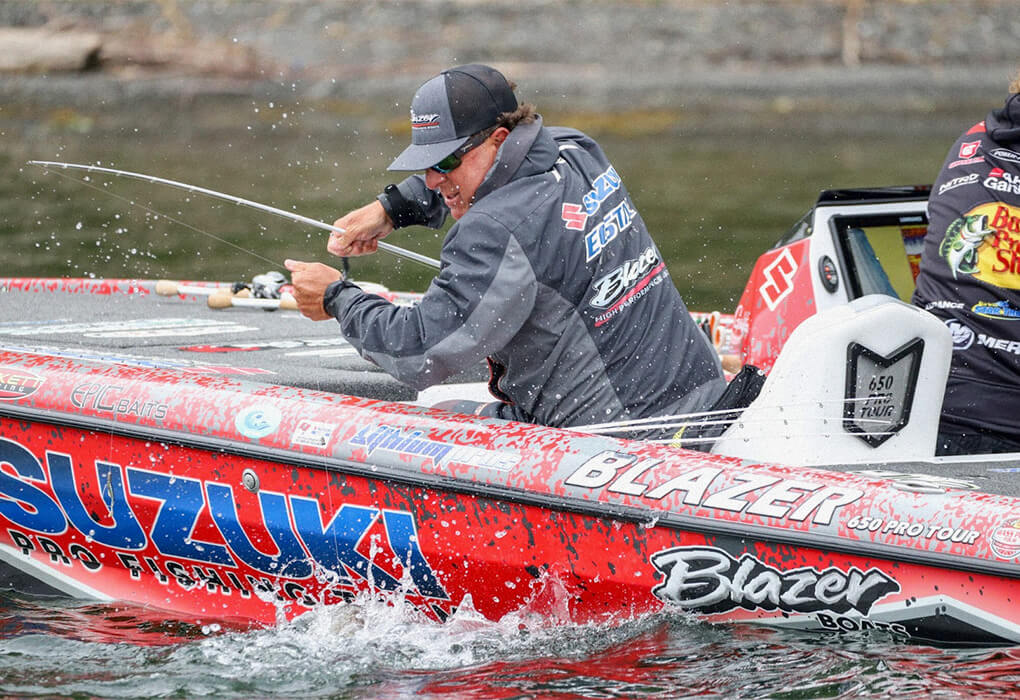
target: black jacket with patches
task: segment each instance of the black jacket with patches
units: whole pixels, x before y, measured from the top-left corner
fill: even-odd
[[[441,269],[417,307],[403,308],[339,282],[326,291],[326,309],[338,319],[344,336],[367,358],[398,379],[419,389],[436,384],[487,357],[494,368],[494,392],[502,400],[485,413],[502,418],[562,426],[699,411],[712,404],[725,387],[718,358],[703,332],[696,326],[671,280],[659,252],[616,173],[596,143],[580,131],[542,126],[540,120],[513,129],[467,211],[450,229],[441,247]],[[442,199],[417,174],[400,183],[402,218],[440,228],[448,213]]]
[[[928,207],[929,225],[913,302],[942,319],[953,333],[954,347],[951,371],[943,407],[942,426],[954,432],[980,431],[1014,440],[1020,439],[1020,220],[1020,94],[1012,94],[1001,109],[995,110],[959,138],[950,150],[932,190]]]

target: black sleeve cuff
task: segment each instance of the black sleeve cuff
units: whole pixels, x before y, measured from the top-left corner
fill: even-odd
[[[323,306],[326,311],[335,317],[337,316],[336,304],[341,293],[346,289],[351,288],[361,290],[357,285],[344,279],[340,279],[332,283],[326,288],[323,298]]]
[[[401,228],[412,225],[427,225],[427,218],[425,213],[417,203],[404,197],[396,185],[390,184],[385,187],[383,192],[377,198],[396,228]]]

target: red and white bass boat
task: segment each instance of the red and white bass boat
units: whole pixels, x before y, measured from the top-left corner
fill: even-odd
[[[697,314],[723,353],[769,372],[760,396],[703,452],[616,437],[612,426],[566,430],[466,416],[427,407],[437,398],[476,389],[477,372],[418,395],[360,359],[331,324],[314,324],[286,308],[269,314],[226,296],[225,309],[209,308],[205,285],[180,286],[161,296],[154,280],[0,279],[0,569],[4,585],[24,592],[143,604],[184,616],[265,624],[362,595],[386,595],[437,621],[468,605],[493,621],[521,611],[578,623],[622,620],[672,607],[712,622],[744,622],[839,633],[874,629],[901,639],[959,645],[1016,645],[1020,638],[1020,454],[958,460],[934,457],[935,434],[952,345],[951,334],[936,318],[907,304],[925,225],[926,188],[825,191],[805,217],[758,262],[734,314]],[[379,291],[407,304],[416,297]],[[690,425],[713,417],[673,419]]]

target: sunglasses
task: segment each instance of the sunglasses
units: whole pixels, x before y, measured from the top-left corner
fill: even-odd
[[[495,128],[489,128],[475,134],[453,152],[434,165],[429,168],[442,174],[446,174],[458,168],[462,163],[462,159],[467,153],[483,143],[493,132]]]

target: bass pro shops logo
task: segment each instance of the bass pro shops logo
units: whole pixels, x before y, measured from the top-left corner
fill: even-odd
[[[997,202],[989,202],[975,207],[949,225],[939,250],[955,278],[966,275],[1001,288],[1020,289],[1020,208]]]
[[[652,555],[651,562],[665,579],[651,591],[660,599],[703,614],[725,613],[737,608],[795,613],[833,612],[839,614],[855,611],[866,617],[876,601],[901,590],[899,583],[874,567],[865,572],[853,566],[846,572],[834,567],[822,570],[806,567],[782,571],[767,565],[750,554],[743,554],[738,561],[718,547],[675,547]]]

